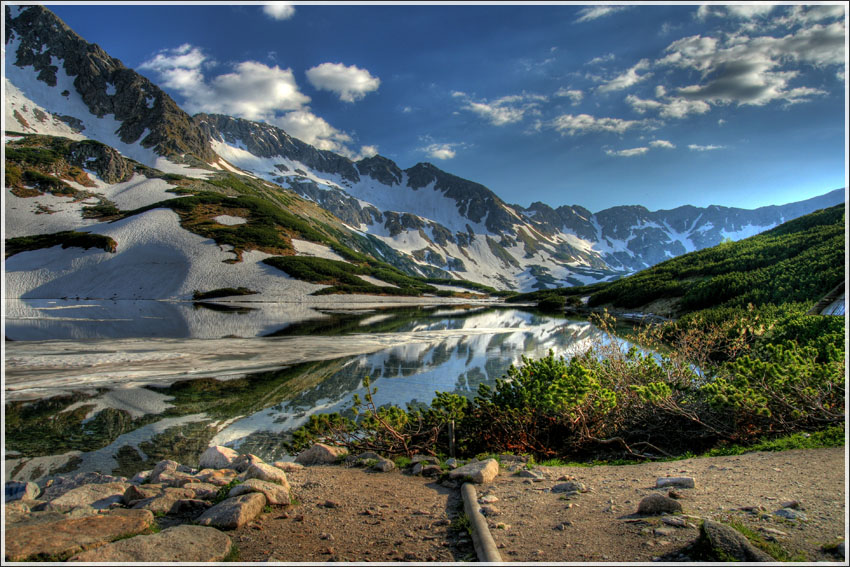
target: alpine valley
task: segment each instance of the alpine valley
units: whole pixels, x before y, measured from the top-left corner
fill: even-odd
[[[452,175],[426,162],[405,169],[380,154],[357,161],[307,144],[270,125],[224,115],[187,114],[155,84],[80,37],[44,6],[5,6],[5,270],[7,298],[190,299],[194,296],[248,294],[263,300],[293,299],[317,292],[410,295],[531,290],[580,285],[619,278],[679,255],[756,234],[789,220],[845,201],[843,188],[806,201],[749,210],[716,206],[650,211],[641,206],[619,206],[593,213],[580,205],[553,207],[537,201],[527,208],[507,203],[481,184]]]

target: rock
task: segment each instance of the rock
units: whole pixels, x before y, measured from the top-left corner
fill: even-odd
[[[198,465],[200,469],[215,469],[234,468],[230,466],[239,456],[238,452],[225,446],[211,446],[201,456]]]
[[[670,527],[659,527],[654,529],[653,535],[663,537],[668,537],[674,534],[675,530]]]
[[[800,502],[796,500],[786,500],[788,501],[784,501],[780,504],[780,508],[800,509]]]
[[[219,487],[211,483],[197,482],[192,482],[183,485],[183,488],[191,490],[195,493],[195,497],[206,500],[214,499],[218,493]]]
[[[846,549],[845,542],[843,541],[836,546],[836,555],[837,555],[843,559],[846,559]]]
[[[705,520],[700,529],[700,539],[708,543],[713,553],[722,561],[767,562],[775,561],[771,556],[753,546],[745,536],[733,528],[710,520]]]
[[[7,526],[14,523],[18,523],[29,518],[31,514],[31,509],[28,501],[22,500],[17,500],[5,503],[4,508],[5,521]]]
[[[346,448],[335,447],[319,443],[316,443],[309,449],[301,453],[296,457],[295,462],[304,465],[313,465],[332,464],[336,463],[339,458],[345,456],[348,452]]]
[[[88,472],[62,477],[57,477],[48,481],[43,486],[43,491],[40,498],[47,501],[53,500],[75,488],[85,485],[98,484],[103,484],[128,481],[125,477],[119,477],[93,472]]]
[[[637,514],[642,515],[659,515],[665,513],[673,513],[682,512],[682,505],[677,501],[660,494],[651,494],[645,497],[639,502]]]
[[[237,475],[236,471],[231,469],[223,469],[219,470],[213,469],[204,469],[195,475],[195,481],[199,481],[215,485],[216,486],[225,486],[235,479]]]
[[[429,477],[436,477],[441,475],[443,471],[439,465],[435,465],[427,465],[423,467],[420,472],[422,476]]]
[[[141,562],[156,563],[185,562],[221,562],[230,553],[232,545],[229,536],[213,528],[189,525],[180,525],[152,535],[140,536],[122,540],[76,555],[69,561],[98,562],[112,563],[121,562]]]
[[[178,463],[171,460],[163,460],[156,464],[149,477],[149,481],[152,483],[159,483],[160,481],[159,476],[165,473],[169,474],[177,472]]]
[[[171,487],[180,487],[188,483],[196,481],[196,478],[191,474],[176,470],[174,471],[166,471],[161,473],[155,477],[151,475],[152,483],[160,484]]]
[[[153,497],[142,500],[134,504],[132,508],[139,509],[145,509],[149,510],[155,514],[159,513],[176,515],[181,513],[190,512],[200,509],[205,509],[208,505],[202,506],[195,503],[189,503],[183,502],[189,500],[194,501],[195,497],[194,491],[183,488],[175,488],[169,487]]]
[[[5,558],[10,561],[23,561],[29,558],[55,556],[65,556],[107,543],[119,537],[142,532],[153,524],[153,514],[146,510],[112,510],[97,515],[80,518],[67,518],[21,526],[7,526]]]
[[[571,481],[562,483],[556,485],[551,488],[551,492],[556,493],[585,492],[589,491],[588,490],[585,484],[577,481]]]
[[[304,466],[295,462],[281,461],[274,462],[274,466],[282,470],[287,473],[303,469]]]
[[[661,477],[656,479],[656,488],[672,487],[683,488],[695,488],[695,483],[693,477]]]
[[[132,484],[126,489],[122,497],[122,500],[125,505],[131,506],[139,501],[155,497],[161,493],[165,488],[161,485],[143,485],[141,486]]]
[[[544,480],[544,476],[541,472],[527,469],[523,469],[516,473],[517,476],[521,478],[529,478],[533,480],[537,479],[538,480]]]
[[[113,503],[122,501],[124,493],[130,485],[122,482],[115,482],[111,483],[83,485],[73,489],[50,501],[46,508],[57,511],[66,511],[79,506],[89,506],[96,509],[106,509]]]
[[[245,472],[245,476],[246,480],[252,479],[256,479],[281,485],[289,493],[290,487],[285,472],[271,465],[263,463],[257,463],[250,466]]]
[[[459,467],[461,463],[457,459],[453,458],[450,458],[445,461],[445,464],[451,469],[455,469]]]
[[[798,510],[791,508],[782,508],[773,513],[774,515],[790,520],[803,521],[807,521],[807,516],[802,512]]]
[[[439,465],[441,463],[437,457],[429,455],[414,455],[411,459],[412,464],[423,463],[423,467],[426,464],[435,464]]]
[[[388,472],[393,470],[396,468],[395,464],[391,459],[383,458],[379,458],[378,462],[371,466],[371,470],[379,472]]]
[[[147,470],[145,471],[141,471],[135,474],[129,482],[136,484],[141,484],[148,481],[151,474],[153,470]]]
[[[40,495],[41,490],[37,484],[33,482],[28,482],[10,481],[5,483],[4,490],[4,502],[10,502],[20,500],[34,500]]]
[[[668,525],[678,527],[687,527],[687,521],[683,518],[675,516],[665,516],[661,518],[662,522]]]
[[[487,504],[491,504],[499,501],[499,498],[494,495],[489,494],[485,495],[484,495],[479,498],[479,502]]]
[[[269,504],[276,505],[290,505],[290,488],[287,482],[285,486],[253,478],[247,480],[243,483],[233,487],[228,494],[228,497],[233,497],[253,492],[258,492],[264,494]]]
[[[367,451],[360,454],[356,456],[350,454],[345,460],[345,464],[349,466],[363,466],[365,463],[365,461],[372,460],[377,460],[383,458],[376,453],[371,451]]]
[[[482,514],[487,517],[496,516],[502,514],[499,508],[493,505],[487,505],[480,508]]]
[[[766,527],[760,527],[759,530],[769,535],[773,536],[784,537],[789,535],[785,532],[774,528]]]
[[[488,483],[495,479],[499,472],[499,463],[493,458],[482,461],[472,462],[449,472],[450,479],[464,480],[468,478],[473,482],[479,484]]]
[[[232,468],[241,473],[247,471],[252,465],[261,464],[266,464],[261,458],[255,455],[251,454],[246,454],[238,457],[233,463]]]
[[[221,529],[237,529],[254,520],[261,512],[267,501],[265,495],[255,492],[244,495],[228,498],[204,512],[197,520],[197,524],[215,527]]]

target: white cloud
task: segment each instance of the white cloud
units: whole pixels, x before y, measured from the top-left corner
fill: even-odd
[[[548,100],[545,96],[532,94],[510,95],[499,98],[489,102],[485,100],[479,101],[472,100],[462,93],[454,94],[453,96],[466,98],[463,109],[471,111],[486,119],[493,125],[499,126],[519,122],[528,114],[534,114],[538,112],[539,104]]]
[[[186,100],[184,108],[190,112],[221,113],[254,120],[260,120],[279,111],[296,110],[309,102],[310,98],[299,91],[291,70],[252,61],[247,61],[236,64],[233,71],[207,80],[202,69],[210,63],[200,49],[185,43],[178,48],[161,50],[156,56],[140,65],[140,69],[154,71],[159,74],[163,85],[180,93]]]
[[[453,149],[456,144],[446,143],[439,144],[435,143],[429,145],[422,149],[428,157],[436,159],[445,160],[451,159],[455,157],[456,151]]]
[[[626,9],[626,6],[596,6],[592,7],[584,8],[578,11],[579,17],[574,21],[577,23],[581,23],[594,20],[604,16],[608,16]]]
[[[568,89],[561,87],[556,91],[554,96],[559,97],[566,97],[571,99],[573,105],[577,105],[583,100],[584,94],[581,90],[573,89]]]
[[[595,57],[586,63],[588,65],[595,65],[605,63],[611,61],[615,59],[615,55],[610,52],[604,55]]]
[[[665,118],[683,118],[691,114],[702,114],[710,110],[710,106],[706,102],[699,100],[689,100],[678,97],[664,97],[662,101],[647,99],[642,99],[634,95],[629,95],[624,99],[637,113],[644,114],[649,111],[658,111],[660,117]]]
[[[295,13],[295,7],[288,2],[276,2],[272,4],[267,4],[263,6],[263,12],[270,17],[276,20],[286,20],[292,18]]]
[[[656,148],[675,149],[676,146],[672,143],[666,140],[653,140],[648,144],[652,147]]]
[[[564,114],[553,119],[550,124],[552,127],[563,135],[575,135],[587,132],[610,132],[623,134],[628,129],[644,125],[645,121],[633,121],[607,117],[599,118],[586,114],[573,115],[571,114]]]
[[[718,150],[726,148],[725,146],[719,145],[708,145],[688,144],[688,150],[701,152]]]
[[[367,70],[359,68],[353,65],[347,67],[341,63],[323,63],[306,71],[306,76],[310,83],[318,89],[331,91],[337,94],[343,102],[352,102],[362,99],[370,92],[377,90],[380,84],[380,79],[371,75]]]
[[[377,146],[373,145],[364,145],[360,147],[359,155],[355,158],[355,161],[359,160],[364,158],[373,157],[379,153]]]
[[[625,89],[638,83],[652,76],[652,73],[646,73],[642,75],[638,75],[638,71],[649,69],[649,59],[641,59],[639,62],[623,73],[602,85],[596,88],[600,92],[608,92]]]
[[[644,114],[648,111],[652,110],[656,110],[664,106],[660,101],[647,99],[643,99],[631,94],[624,99],[638,114]]]
[[[637,147],[635,148],[625,149],[623,150],[615,151],[608,149],[605,150],[605,153],[610,156],[621,157],[631,157],[645,154],[649,151],[649,147]]]
[[[267,122],[278,126],[291,135],[319,149],[332,151],[347,155],[351,155],[350,151],[346,149],[346,145],[352,141],[351,136],[335,128],[322,118],[314,114],[307,108],[286,113]]]
[[[749,19],[766,16],[772,11],[775,6],[770,4],[761,4],[750,3],[744,4],[723,6],[711,5],[701,5],[697,12],[697,19],[704,20],[711,16],[720,17],[729,17],[741,19]]]

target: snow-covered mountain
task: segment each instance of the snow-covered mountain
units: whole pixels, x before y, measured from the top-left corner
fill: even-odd
[[[284,288],[302,293],[321,287],[313,284],[283,285],[285,277],[260,261],[283,252],[345,260],[332,250],[333,242],[384,261],[412,275],[470,280],[502,289],[525,290],[590,283],[628,274],[685,252],[752,235],[809,212],[844,201],[843,189],[799,203],[753,210],[685,207],[655,213],[638,206],[617,207],[594,213],[577,205],[554,208],[539,202],[527,208],[507,204],[486,187],[422,162],[406,169],[378,155],[358,161],[310,146],[274,126],[221,115],[188,115],[159,87],[80,37],[43,6],[6,6],[4,118],[7,132],[67,137],[78,145],[62,145],[61,170],[46,172],[64,183],[45,189],[31,172],[5,188],[6,238],[78,230],[114,239],[116,251],[50,248],[23,252],[7,260],[7,293],[11,296],[70,296],[115,297],[127,295],[134,274],[169,272],[154,285],[132,292],[131,297],[185,297],[198,288],[252,286],[279,298]],[[257,219],[225,201],[202,209],[203,219],[193,218],[174,209],[155,209],[115,221],[119,213],[176,198],[194,190],[212,191],[234,196],[252,195],[305,220],[325,235],[321,239],[280,226],[281,236],[291,240],[289,252],[256,246],[243,252],[204,237],[216,227],[251,224]],[[110,157],[103,146],[80,143],[92,139],[120,152]],[[10,146],[22,151],[19,137],[7,135]],[[50,142],[37,142],[38,148],[56,153]]]

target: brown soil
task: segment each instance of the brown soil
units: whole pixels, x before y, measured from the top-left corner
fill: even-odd
[[[836,561],[836,557],[822,551],[821,546],[846,535],[845,448],[762,453],[623,466],[571,467],[539,467],[547,479],[537,482],[517,476],[504,468],[493,483],[478,487],[478,496],[495,495],[497,512],[487,520],[504,562],[644,562],[659,558],[675,561],[697,537],[700,519],[737,522],[774,541],[797,560]],[[468,535],[450,525],[463,509],[459,489],[448,488],[436,481],[399,473],[374,473],[350,467],[311,467],[288,474],[297,504],[263,514],[257,521],[231,534],[241,561],[322,562],[331,561],[416,561],[439,562],[476,560]],[[639,500],[655,491],[656,478],[664,476],[692,476],[696,483],[695,489],[677,489],[689,527],[668,526],[658,517],[638,517],[635,513]],[[549,491],[563,475],[584,483],[590,491],[568,499]],[[797,500],[808,521],[788,521],[771,514],[788,500]]]

